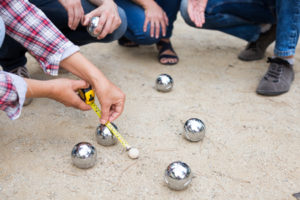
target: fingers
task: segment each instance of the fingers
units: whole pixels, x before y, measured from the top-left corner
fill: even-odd
[[[72,87],[74,91],[78,91],[80,89],[84,89],[89,87],[89,85],[86,81],[82,80],[74,80],[72,84]]]
[[[202,24],[202,26],[205,22],[205,13],[203,12],[202,11],[201,16],[202,22],[201,20]]]
[[[72,8],[68,10],[68,24],[69,28],[73,30],[74,16],[74,11]]]
[[[165,12],[164,13],[164,20],[166,25],[168,26],[169,25],[169,21],[167,16]]]
[[[70,29],[75,30],[78,26],[84,14],[83,7],[82,9],[81,2],[79,1],[77,1],[75,2],[67,8],[68,10],[68,25]]]
[[[123,101],[118,104],[114,104],[116,105],[112,106],[112,109],[110,114],[109,121],[113,121],[119,117],[123,111],[124,107],[124,101]]]
[[[161,27],[162,31],[162,35],[165,36],[166,36],[167,25],[165,19],[164,20],[160,22]],[[157,39],[159,37],[158,35]]]
[[[92,12],[87,14],[82,18],[81,24],[82,23],[83,26],[88,26],[89,23],[92,17],[93,17]]]
[[[105,15],[101,15],[99,19],[98,25],[97,26],[94,31],[95,36],[96,35],[100,35],[100,34],[103,30],[106,22],[107,20],[107,16]],[[96,38],[101,39],[99,36]]]
[[[113,17],[110,17],[110,19],[109,17],[105,23],[104,28],[103,26],[101,34],[97,37],[97,39],[101,39],[105,37],[105,36],[111,32],[112,25],[113,21]]]
[[[102,115],[100,121],[101,124],[106,124],[107,121],[108,123],[109,119],[110,105],[103,104],[101,105]]]
[[[80,6],[79,8],[78,6],[76,10],[75,8],[75,15],[74,26],[74,30],[77,28],[84,15],[84,12],[82,7]]]
[[[84,89],[89,87],[89,85],[86,81],[82,80],[72,80],[72,88],[74,92],[75,95],[73,97],[69,97],[73,99],[72,105],[71,106],[84,111],[89,110],[92,108],[84,102],[77,94],[77,91],[80,89]]]
[[[147,27],[149,22],[149,18],[147,17],[146,17],[144,22],[143,31],[146,32],[147,31]]]
[[[150,36],[153,37],[154,37],[154,35],[155,23],[152,19],[150,22]]]
[[[73,98],[73,102],[71,106],[78,109],[85,111],[90,110],[91,108],[90,106],[80,99],[80,98],[75,92],[74,95],[72,98]]]

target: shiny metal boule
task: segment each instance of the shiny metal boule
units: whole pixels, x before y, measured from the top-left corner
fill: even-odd
[[[90,168],[94,166],[96,162],[97,157],[97,153],[95,148],[90,143],[86,142],[81,142],[77,144],[76,144],[72,150],[71,155],[72,161],[75,166],[79,168],[84,169]]]
[[[156,82],[156,89],[161,92],[167,92],[171,91],[171,90],[173,86],[173,80],[171,76],[167,74],[161,74],[157,77]]]
[[[195,142],[199,141],[203,139],[205,135],[205,129],[206,131],[205,125],[200,119],[194,118],[190,118],[192,119],[187,120],[184,125],[184,135],[186,139],[190,141]]]
[[[109,146],[114,145],[117,141],[117,139],[105,125],[101,124],[97,127],[96,132],[96,139],[98,144],[105,146]],[[114,128],[118,130],[117,126],[113,123],[110,124],[112,124]]]
[[[87,25],[87,30],[89,34],[93,37],[96,37],[100,34],[95,34],[94,31],[97,26],[98,26],[99,20],[101,18],[97,17],[93,17],[89,23],[88,27]]]
[[[167,185],[170,189],[177,190],[182,190],[186,189],[191,182],[192,180],[192,173],[190,168],[186,163],[179,161],[177,161],[170,164],[165,171],[164,178]]]

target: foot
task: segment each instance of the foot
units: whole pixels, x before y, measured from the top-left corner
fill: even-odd
[[[266,32],[265,33],[261,33],[258,39],[254,42],[249,42],[244,50],[240,52],[240,53],[238,56],[239,59],[245,61],[249,61],[258,60],[263,58],[265,54],[265,52],[267,48],[276,38],[276,25],[272,25],[270,29]]]
[[[158,51],[159,49],[159,53],[158,58],[160,63],[166,65],[173,65],[178,63],[179,59],[176,53],[173,48],[169,39],[162,39],[156,44],[157,46]]]
[[[23,78],[30,78],[30,77],[29,73],[26,67],[25,66],[22,66],[18,67],[10,71],[10,73],[16,74],[17,75]],[[25,106],[29,105],[32,101],[34,99],[30,98],[26,98],[24,102],[23,106]]]
[[[118,44],[121,46],[128,47],[137,47],[140,45],[136,43],[123,36],[124,37],[122,37],[118,40]]]
[[[256,91],[259,94],[268,96],[272,96],[279,95],[283,93],[288,92],[292,82],[294,79],[294,75],[293,66],[286,61],[282,59],[278,58],[268,58],[268,62],[270,63],[268,70],[264,76],[261,80]]]

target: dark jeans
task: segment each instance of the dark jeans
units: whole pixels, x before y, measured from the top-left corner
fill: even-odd
[[[162,36],[162,33],[160,29],[160,35],[158,39],[150,36],[150,22],[148,25],[146,33],[143,31],[143,27],[145,19],[145,12],[143,8],[134,3],[130,0],[115,0],[116,4],[122,8],[123,8],[125,12],[127,17],[128,27],[126,32],[125,37],[136,43],[145,45],[157,43],[161,38],[170,38],[172,34],[173,24],[176,19],[180,6],[180,0],[154,0],[166,13],[168,17],[169,21],[169,25],[167,28],[167,32],[165,37]]]
[[[85,27],[80,24],[75,31],[71,30],[68,26],[68,16],[67,12],[60,3],[56,0],[30,0],[31,4],[32,3],[42,10],[46,15],[65,36],[76,45],[83,45],[94,42],[111,42],[120,38],[125,33],[127,26],[127,21],[125,13],[122,8],[118,8],[122,23],[118,29],[111,34],[107,35],[104,39],[98,40],[94,37],[90,36]],[[26,64],[27,60],[25,56],[26,50],[23,46],[7,35],[0,50],[0,64],[4,71],[10,71],[20,66],[24,66]],[[82,0],[81,2],[85,13],[89,13],[97,7],[93,5],[87,0]]]
[[[276,31],[276,43],[274,53],[277,56],[289,56],[294,55],[298,40],[300,31],[300,0],[209,0],[205,12],[206,21],[203,28],[207,29],[218,30],[232,35],[250,42],[256,41],[260,34],[260,24],[268,23],[273,24],[277,24]],[[196,27],[190,19],[187,12],[187,0],[182,0],[180,11],[187,24]]]

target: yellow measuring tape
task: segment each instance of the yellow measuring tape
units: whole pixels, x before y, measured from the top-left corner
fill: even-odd
[[[89,88],[85,89],[78,90],[80,98],[86,102],[84,103],[86,103],[91,106],[91,107],[95,112],[98,116],[100,119],[101,117],[101,111],[95,103],[94,101],[94,97],[95,95],[93,90],[92,90],[90,86]],[[130,146],[122,136],[113,126],[110,122],[107,122],[105,125],[113,134],[119,141],[127,150],[130,149]]]

